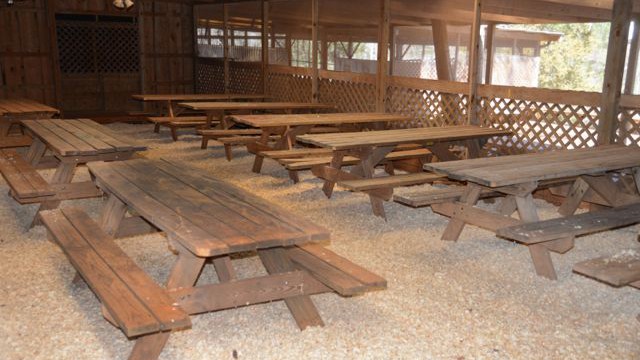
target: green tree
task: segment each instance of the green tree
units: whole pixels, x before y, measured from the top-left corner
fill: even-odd
[[[558,32],[563,34],[559,41],[548,43],[541,51],[540,87],[569,90],[596,91],[601,91],[604,73],[609,29],[609,23],[576,23],[572,24],[552,24],[518,25],[513,27],[521,29],[539,31]]]

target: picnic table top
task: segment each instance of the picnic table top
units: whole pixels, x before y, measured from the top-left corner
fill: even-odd
[[[304,219],[229,184],[212,177],[207,173],[161,160],[136,159],[126,161],[89,163],[88,167],[94,176],[99,187],[116,196],[148,221],[196,255],[202,257],[207,257],[279,246],[289,246],[329,239],[328,231]]]
[[[402,121],[408,121],[412,118],[403,115],[384,113],[329,113],[327,114],[291,114],[247,115],[236,115],[232,118],[237,122],[260,128],[265,127],[293,126],[316,125],[336,125],[350,123],[364,123],[379,122]]]
[[[108,128],[89,119],[44,119],[42,120],[23,120],[22,124],[34,134],[38,138],[48,145],[50,149],[61,156],[84,156],[118,152],[142,151],[147,150],[145,146],[137,145],[132,141]]]
[[[59,110],[32,100],[26,99],[0,99],[0,116],[7,115],[17,115],[33,113],[51,113],[55,114],[59,113]]]
[[[309,134],[296,137],[298,141],[309,143],[318,146],[328,148],[335,150],[343,150],[369,146],[387,146],[411,143],[423,143],[445,141],[452,141],[504,135],[510,135],[511,131],[468,125],[459,126],[418,128],[361,132],[338,133],[322,134]]]
[[[610,171],[636,167],[640,166],[640,148],[617,145],[609,145],[592,148],[569,150],[561,150],[530,154],[464,160],[458,161],[425,164],[424,169],[444,174],[453,179],[472,182],[489,187],[495,187],[521,184],[536,181],[567,178],[583,175],[594,175]]]
[[[226,110],[262,110],[285,109],[330,109],[335,107],[333,105],[313,103],[283,102],[184,102],[179,104],[180,106],[195,110],[203,111]]]
[[[142,101],[204,101],[227,100],[239,100],[244,99],[248,100],[257,99],[264,99],[266,95],[258,94],[134,94],[131,98]]]

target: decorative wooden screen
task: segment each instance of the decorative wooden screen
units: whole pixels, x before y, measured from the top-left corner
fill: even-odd
[[[261,63],[249,62],[240,62],[232,61],[229,65],[229,93],[261,94],[263,92],[262,81],[262,67]]]
[[[338,111],[345,112],[372,112],[376,110],[375,99],[375,76],[370,75],[340,72],[322,71],[319,80],[319,102],[336,105]]]
[[[307,102],[311,101],[311,90],[312,86],[311,73],[310,69],[271,65],[269,68],[267,82],[267,95],[275,100],[293,102]]]
[[[619,142],[628,145],[636,145],[640,146],[640,96],[626,96],[622,98],[619,119],[618,133]]]
[[[198,58],[196,66],[196,91],[199,93],[206,93],[210,94],[219,93],[224,93],[224,63],[222,59],[204,58]]]
[[[56,15],[56,26],[60,68],[62,73],[71,74],[94,73],[139,73],[139,51],[137,22],[135,17],[76,15],[65,15]]]

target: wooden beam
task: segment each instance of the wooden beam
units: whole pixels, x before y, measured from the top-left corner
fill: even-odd
[[[480,36],[481,24],[482,4],[483,0],[474,0],[474,18],[472,26],[472,33],[470,47],[469,72],[469,86],[468,123],[474,125],[478,125],[478,118],[477,120],[479,100],[477,95],[480,72],[478,72],[481,55],[481,41]]]
[[[387,85],[388,71],[388,49],[390,29],[390,0],[380,0],[380,17],[379,26],[378,47],[377,70],[376,87],[377,91],[376,102],[376,111],[381,112],[386,112],[385,102]]]
[[[494,35],[496,25],[494,22],[490,22],[487,26],[486,41],[485,45],[486,51],[486,58],[485,77],[484,84],[491,84],[492,80],[493,65],[494,45],[493,47]]]
[[[640,44],[640,15],[636,14],[633,21],[634,23],[633,32],[631,35],[631,45],[629,51],[629,56],[627,68],[626,81],[624,91],[623,93],[627,95],[632,95],[634,90],[637,73],[637,67]]]
[[[229,73],[229,24],[228,19],[229,15],[228,6],[227,4],[223,4],[223,61],[224,83],[224,93],[229,93],[229,82],[230,78]]]
[[[632,6],[632,0],[614,0],[612,19],[609,38],[602,95],[598,139],[599,144],[609,144],[615,142],[618,118],[619,105],[621,94],[622,82],[627,49]]]
[[[312,29],[312,93],[312,102],[317,103],[319,100],[319,86],[318,57],[318,41],[319,19],[319,0],[311,0],[312,10],[311,8],[312,19],[311,23]]]
[[[436,67],[438,80],[454,80],[451,71],[451,66],[447,25],[446,21],[438,20],[432,20],[432,26],[434,47],[436,58]]]
[[[269,26],[269,0],[264,0],[261,2],[262,28],[261,38],[262,56],[262,73],[263,87],[262,94],[267,94],[268,87],[267,80],[269,60],[269,48],[268,44]],[[271,40],[275,42],[275,37]]]

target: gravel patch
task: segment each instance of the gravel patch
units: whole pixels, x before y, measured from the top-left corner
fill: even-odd
[[[388,289],[349,299],[327,293],[313,298],[327,326],[299,331],[283,302],[272,303],[194,316],[193,329],[173,334],[160,359],[572,359],[640,359],[640,323],[635,319],[640,309],[640,291],[632,288],[613,288],[570,272],[573,264],[582,260],[640,250],[637,226],[581,237],[573,250],[564,255],[552,254],[559,280],[551,281],[535,275],[527,248],[496,237],[492,233],[468,226],[457,243],[439,240],[447,220],[426,208],[417,210],[386,202],[387,222],[373,216],[367,196],[337,190],[329,201],[321,191],[321,182],[308,173],[301,173],[301,182],[293,186],[283,168],[267,159],[260,175],[251,172],[252,157],[240,148],[234,149],[234,161],[227,162],[221,147],[199,150],[200,140],[184,131],[180,142],[172,143],[166,131],[156,135],[148,125],[112,124],[111,128],[133,136],[151,148],[144,156],[179,161],[201,169],[327,227],[333,235],[329,248],[388,279]],[[0,359],[103,359],[126,358],[134,344],[102,318],[96,298],[84,284],[71,284],[75,272],[59,249],[48,241],[43,227],[27,228],[38,206],[21,206],[4,194],[0,199]],[[157,281],[163,283],[175,259],[161,234],[117,240],[124,250]],[[265,273],[256,257],[244,257],[233,262],[241,278]],[[79,206],[95,217],[102,206],[99,198],[62,204]],[[556,207],[537,199],[542,218],[554,217]],[[201,282],[217,282],[212,266],[205,269]],[[0,193],[7,194],[8,186],[0,179]],[[89,179],[86,169],[79,169],[78,176]],[[408,193],[420,188],[399,189]]]

